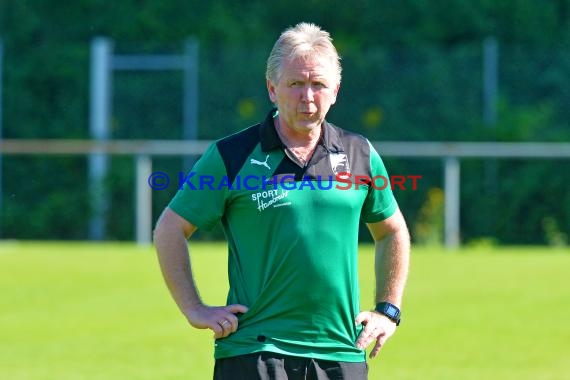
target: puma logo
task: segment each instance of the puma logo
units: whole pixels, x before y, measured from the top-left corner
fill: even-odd
[[[250,161],[250,164],[255,165],[264,166],[268,169],[271,170],[270,166],[267,163],[269,156],[270,155],[267,155],[265,161],[262,162],[252,158]]]

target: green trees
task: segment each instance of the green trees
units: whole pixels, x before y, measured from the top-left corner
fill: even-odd
[[[93,37],[103,35],[114,39],[116,51],[129,53],[180,52],[187,36],[194,36],[200,40],[200,69],[199,136],[204,139],[218,138],[258,121],[269,106],[264,83],[265,58],[282,28],[300,21],[313,21],[330,31],[343,58],[343,82],[338,104],[334,107],[329,118],[337,124],[368,136],[371,140],[460,141],[569,141],[570,108],[570,0],[539,2],[516,1],[462,0],[431,2],[408,0],[395,3],[383,0],[336,1],[298,0],[267,2],[128,1],[114,2],[83,0],[64,5],[53,0],[36,1],[5,1],[0,3],[0,36],[4,43],[4,71],[3,138],[88,138],[89,82],[89,45]],[[548,243],[554,227],[563,232],[570,230],[570,200],[568,196],[568,163],[498,161],[494,188],[489,186],[484,162],[462,162],[462,232],[464,241],[492,235],[501,243]],[[85,239],[89,203],[86,198],[86,159],[73,157],[3,157],[2,238]],[[178,73],[119,73],[114,77],[113,138],[175,139],[181,137],[180,77]],[[109,239],[132,239],[132,160],[113,159],[109,184],[113,200]],[[482,121],[481,42],[492,34],[499,42],[499,99],[496,125],[487,128]],[[420,217],[420,210],[431,188],[441,187],[441,173],[438,163],[389,159],[389,165],[396,174],[424,174],[419,191],[398,194],[401,204],[413,225]],[[157,159],[155,166],[175,173],[182,170],[180,160]],[[163,207],[170,194],[155,195],[155,213]]]

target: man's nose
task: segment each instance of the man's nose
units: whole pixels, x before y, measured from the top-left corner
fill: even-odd
[[[308,102],[312,102],[314,99],[314,92],[311,86],[309,85],[303,87],[301,95],[302,95],[302,101]]]

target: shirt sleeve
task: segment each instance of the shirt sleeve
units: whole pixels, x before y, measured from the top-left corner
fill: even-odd
[[[371,186],[369,186],[368,192],[362,210],[361,219],[366,223],[372,223],[381,221],[388,218],[394,214],[398,207],[397,203],[391,188],[390,178],[380,156],[368,140],[370,151],[370,162],[371,172],[373,179]]]
[[[224,181],[227,177],[225,166],[215,143],[210,145],[185,178],[180,181],[179,189],[169,204],[169,208],[200,229],[208,230],[214,227],[220,220],[224,213],[226,200],[228,193],[228,186],[223,186]]]

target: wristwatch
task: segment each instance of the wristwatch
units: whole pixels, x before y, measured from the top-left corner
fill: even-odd
[[[376,306],[374,310],[379,313],[384,315],[394,322],[398,326],[399,326],[401,319],[401,314],[400,309],[396,306],[388,302],[381,302],[376,304]]]

